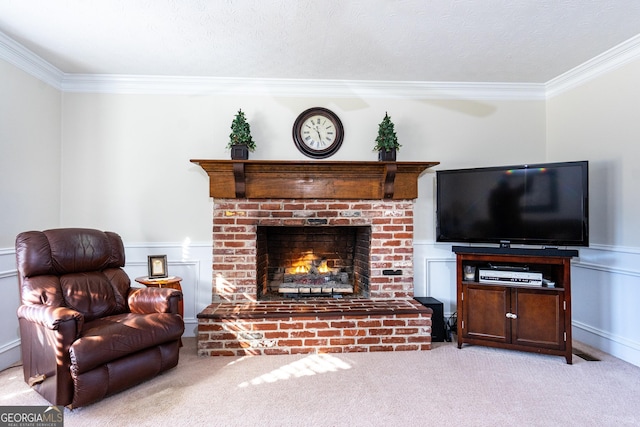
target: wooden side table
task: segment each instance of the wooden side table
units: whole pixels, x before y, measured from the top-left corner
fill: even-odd
[[[146,276],[135,278],[136,282],[143,284],[148,287],[169,288],[178,290],[182,293],[181,282],[182,278],[177,276],[171,276],[166,278],[152,279]],[[184,318],[183,298],[180,299],[178,308],[180,316]]]

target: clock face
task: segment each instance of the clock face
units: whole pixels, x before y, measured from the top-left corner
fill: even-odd
[[[330,110],[318,107],[314,107],[305,111],[299,115],[294,124],[293,129],[293,138],[296,145],[299,150],[308,157],[317,158],[325,158],[334,154],[341,146],[344,134],[342,123],[335,113],[331,112]]]

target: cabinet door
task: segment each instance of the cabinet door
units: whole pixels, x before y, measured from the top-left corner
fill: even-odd
[[[464,327],[462,332],[464,338],[489,340],[499,342],[510,343],[510,324],[511,320],[505,316],[510,306],[510,296],[509,289],[503,286],[475,285],[470,284],[463,286],[464,291],[463,302],[463,315]]]
[[[512,322],[512,343],[522,345],[558,349],[564,349],[565,345],[564,336],[564,315],[562,291],[547,291],[523,288],[512,288],[512,313],[518,316]]]

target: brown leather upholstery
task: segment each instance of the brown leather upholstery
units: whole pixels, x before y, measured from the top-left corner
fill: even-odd
[[[118,234],[90,229],[67,228],[42,231],[31,231],[18,234],[16,241],[17,263],[22,304],[18,309],[21,339],[24,379],[52,404],[74,407],[83,406],[137,384],[177,365],[180,339],[184,329],[183,319],[178,315],[178,303],[182,296],[181,291],[165,288],[131,288],[129,278],[122,268],[125,264],[124,246]]]

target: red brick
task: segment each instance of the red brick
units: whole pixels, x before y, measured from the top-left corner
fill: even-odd
[[[202,324],[202,323],[198,325],[198,332],[214,331],[218,331],[223,330],[223,329],[222,325],[218,324]]]
[[[411,335],[418,334],[419,332],[419,328],[396,328],[395,333],[399,335]]]
[[[270,323],[255,323],[251,324],[250,330],[262,331],[271,330],[278,330],[278,324],[269,322]]]
[[[220,349],[223,347],[222,342],[218,341],[214,342],[213,341],[201,342],[199,341],[198,345],[199,349]]]
[[[396,352],[397,351],[416,351],[421,349],[420,346],[416,345],[399,345],[395,347]]]
[[[253,348],[249,349],[242,349],[236,350],[235,355],[238,356],[255,356],[262,355],[263,353],[261,349]]]
[[[407,320],[407,326],[411,326],[422,327],[431,326],[431,319],[427,319],[425,318],[423,319],[413,319]]]
[[[296,348],[291,348],[291,354],[308,354],[315,353],[315,349],[312,347],[294,347]]]
[[[238,209],[245,210],[259,210],[261,207],[259,203],[253,202],[238,202],[236,205]]]
[[[329,329],[325,330],[318,330],[317,332],[317,336],[320,337],[333,337],[340,336],[342,335],[342,331],[338,329]]]
[[[284,331],[275,331],[271,332],[265,332],[264,334],[264,338],[267,339],[272,339],[287,338],[289,337],[289,333]]]
[[[370,347],[370,351],[392,351],[394,350],[393,346],[389,345],[387,346],[372,346]]]
[[[353,345],[356,343],[355,339],[347,338],[333,338],[329,340],[329,344],[333,346],[340,346]]]
[[[343,203],[337,202],[339,203],[329,203],[327,207],[328,207],[328,209],[340,211],[345,211],[350,209],[350,205],[347,203]]]
[[[334,328],[352,328],[356,326],[356,323],[353,321],[333,321],[335,322],[331,322],[331,327]]]
[[[290,337],[293,338],[315,338],[316,336],[316,332],[314,331],[304,330],[300,331],[296,330],[290,332]]]
[[[327,209],[327,204],[323,203],[317,203],[313,202],[315,203],[306,203],[305,209],[308,210],[322,210]]]
[[[384,324],[382,325],[386,327],[391,326],[405,326],[406,324],[407,323],[403,320],[399,319],[384,319],[382,323]]]
[[[357,346],[347,346],[343,348],[344,352],[347,353],[363,352],[367,352],[369,351],[369,347],[356,345]]]
[[[235,354],[235,352],[230,350],[214,350],[208,353],[211,356],[234,356]]]
[[[369,335],[375,336],[380,335],[392,335],[393,333],[393,329],[389,328],[372,328],[368,330]]]
[[[357,322],[357,327],[360,328],[364,328],[381,327],[382,325],[382,321],[380,320],[362,320]]]
[[[283,207],[283,205],[279,203],[265,203],[267,202],[259,204],[259,210],[266,211],[281,210]]]
[[[233,340],[237,339],[237,338],[236,334],[229,332],[215,332],[210,334],[210,340],[214,341],[223,340]]]
[[[278,345],[282,347],[289,347],[302,346],[303,344],[303,340],[301,339],[281,339],[279,340],[278,341]]]
[[[290,354],[290,349],[284,348],[264,348],[263,351],[265,355],[283,355]]]
[[[291,210],[300,211],[305,210],[305,204],[301,202],[290,202],[288,203],[284,203],[283,208],[285,210]],[[264,206],[263,209],[265,209]]]
[[[398,336],[383,336],[381,340],[381,343],[386,344],[404,344],[407,342],[406,337]]]
[[[368,332],[364,329],[344,329],[342,332],[343,336],[366,336]]]
[[[341,347],[321,347],[317,349],[318,354],[319,353],[341,353],[343,352],[343,348]]]
[[[304,328],[304,324],[300,322],[281,322],[280,325],[280,329],[302,329]]]
[[[327,322],[308,322],[307,321],[306,326],[308,329],[322,329],[329,328],[329,323]]]
[[[357,344],[361,345],[374,344],[379,344],[381,341],[379,337],[365,337],[363,338],[358,338],[357,340]]]

